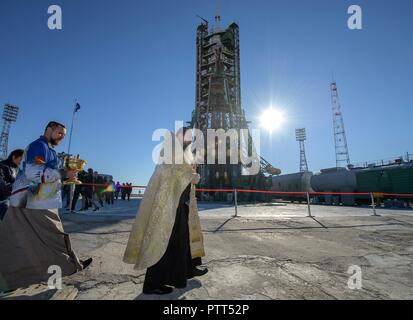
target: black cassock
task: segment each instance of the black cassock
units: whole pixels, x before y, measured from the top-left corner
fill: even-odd
[[[189,214],[189,208],[186,203],[190,200],[190,183],[181,195],[171,236],[165,253],[157,263],[147,269],[143,289],[144,292],[157,289],[164,285],[169,285],[178,288],[182,288],[186,287],[187,279],[193,276],[193,270],[195,266],[202,264],[201,258],[191,259],[188,218]]]

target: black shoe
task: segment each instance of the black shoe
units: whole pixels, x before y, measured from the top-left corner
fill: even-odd
[[[154,294],[161,295],[168,294],[173,292],[173,288],[165,286],[163,286],[157,289],[153,290],[151,290],[143,291],[144,294]]]
[[[99,211],[100,209],[101,208],[97,207],[92,211],[96,212],[94,211]]]
[[[5,295],[7,295],[15,291],[16,290],[6,290],[4,291],[0,291],[0,296]]]
[[[83,267],[82,271],[83,270],[85,269],[92,263],[93,259],[93,258],[89,258],[85,260],[80,260],[81,263]]]
[[[195,269],[194,267],[190,276],[189,278],[188,276],[188,279],[192,279],[191,278],[205,275],[209,270],[206,268],[202,270],[195,267]]]

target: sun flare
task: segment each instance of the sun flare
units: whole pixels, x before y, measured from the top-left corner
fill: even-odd
[[[265,110],[260,117],[260,123],[261,127],[271,132],[280,128],[281,128],[285,121],[285,117],[284,113],[280,110],[272,108],[268,108],[270,109]]]

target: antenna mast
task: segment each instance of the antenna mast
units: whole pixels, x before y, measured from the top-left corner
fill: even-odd
[[[221,30],[221,21],[220,8],[220,4],[219,0],[217,2],[217,4],[215,17],[214,32],[220,32]]]
[[[334,137],[335,145],[336,163],[336,167],[346,167],[350,165],[350,161],[345,131],[343,117],[339,100],[337,86],[334,79],[331,84],[331,97],[332,105],[333,121]]]

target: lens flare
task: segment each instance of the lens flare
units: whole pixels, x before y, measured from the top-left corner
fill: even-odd
[[[280,110],[272,108],[268,108],[270,109],[265,110],[260,117],[260,125],[265,129],[271,132],[280,128],[281,128],[285,121],[285,117],[284,113]]]

